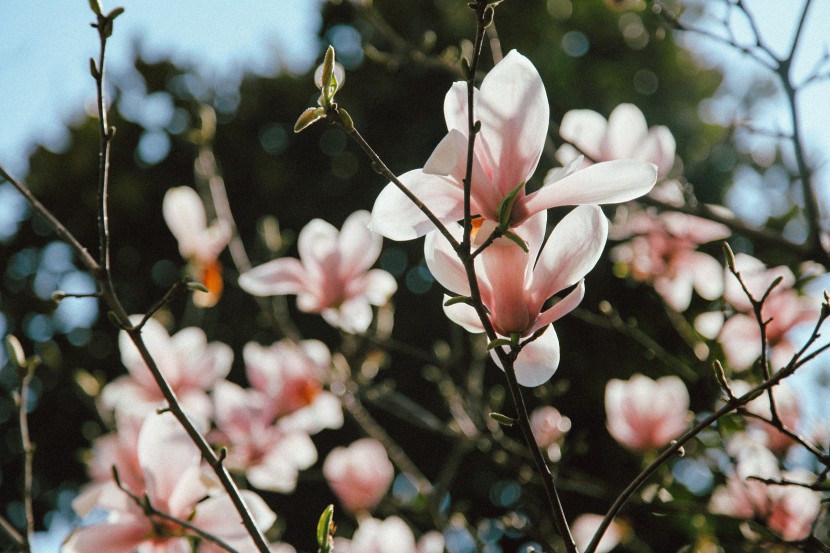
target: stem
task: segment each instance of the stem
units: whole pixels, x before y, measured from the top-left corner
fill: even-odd
[[[30,361],[27,367],[21,383],[19,414],[21,441],[24,454],[23,487],[23,495],[26,526],[26,531],[24,538],[25,550],[30,552],[34,536],[35,523],[32,500],[33,478],[33,466],[34,446],[30,440],[27,409],[29,401],[29,389],[34,373],[34,363]]]

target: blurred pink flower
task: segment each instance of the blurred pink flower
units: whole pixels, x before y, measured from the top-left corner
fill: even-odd
[[[607,236],[607,220],[599,207],[585,204],[574,209],[559,222],[545,243],[546,212],[539,212],[514,230],[527,242],[529,254],[508,238],[498,238],[475,259],[482,301],[489,311],[491,323],[499,335],[507,337],[515,333],[525,337],[546,328],[544,334],[523,348],[515,362],[515,369],[519,383],[525,386],[537,386],[549,380],[559,365],[559,343],[556,333],[549,325],[575,308],[584,296],[584,278],[600,257]],[[438,282],[452,292],[465,296],[471,295],[465,270],[448,242],[436,231],[429,234],[425,242],[425,256],[428,267]],[[483,327],[473,307],[463,302],[444,307],[449,318],[471,332],[483,332]],[[573,289],[552,307],[544,309],[546,303],[552,296],[575,285]],[[460,225],[453,225],[449,230],[460,236]]]
[[[161,415],[149,414],[139,433],[137,451],[141,476],[135,479],[145,483],[142,488],[129,490],[134,495],[147,498],[156,510],[189,522],[198,527],[206,529],[241,552],[256,551],[255,546],[247,534],[229,497],[222,491],[209,487],[210,480],[200,466],[201,456],[197,448],[171,414],[166,413]],[[108,512],[107,522],[80,528],[73,532],[62,547],[62,553],[132,553],[136,551],[183,553],[191,551],[190,540],[194,532],[171,521],[157,517],[149,519],[131,497],[119,490],[100,497],[96,506]],[[276,517],[259,496],[250,492],[241,492],[259,527],[264,530],[272,525]]]
[[[806,470],[780,472],[775,456],[757,443],[750,443],[741,446],[741,450],[732,452],[737,459],[736,473],[727,477],[726,484],[714,489],[708,509],[712,512],[746,520],[763,520],[768,528],[787,541],[804,540],[809,534],[813,524],[821,509],[821,494],[802,486],[794,485],[769,485],[751,477],[777,481],[784,480],[808,484],[816,478]]]
[[[283,428],[301,429],[310,434],[314,434],[326,428],[339,428],[344,423],[340,400],[322,388],[329,378],[331,355],[325,344],[316,340],[304,340],[296,343],[284,340],[269,346],[265,346],[252,342],[245,345],[243,352],[248,380],[254,388],[262,393],[266,399],[263,416],[265,420],[272,421],[278,417]]]
[[[369,518],[363,519],[351,539],[337,537],[334,541],[334,550],[338,553],[441,553],[445,550],[443,536],[438,532],[434,531],[426,533],[416,542],[413,532],[403,520],[396,516],[392,516],[382,521],[377,519]]]
[[[221,275],[221,266],[216,259],[230,241],[232,233],[231,228],[226,222],[219,220],[208,226],[204,205],[196,191],[189,187],[183,186],[169,189],[165,195],[162,206],[164,219],[179,244],[179,251],[183,258],[191,262],[193,276],[208,288],[208,292],[195,291],[193,297],[196,304],[202,307],[211,307],[217,302],[224,286]]]
[[[798,397],[791,387],[784,382],[772,389],[777,415],[785,428],[793,432],[798,431],[798,426],[801,419],[801,406],[802,399]],[[771,451],[781,452],[785,451],[795,443],[790,437],[778,430],[773,426],[755,418],[747,418],[748,425],[762,429],[766,436],[766,445]],[[771,420],[771,408],[768,394],[764,393],[753,400],[746,406],[749,411],[766,419]]]
[[[665,376],[655,381],[641,374],[636,374],[627,381],[613,379],[608,382],[605,391],[605,406],[609,433],[618,442],[631,450],[642,451],[660,448],[681,434],[689,425],[689,394],[683,382],[677,376]]]
[[[698,245],[727,238],[732,233],[726,226],[697,217],[675,212],[656,213],[650,209],[625,216],[612,227],[612,237],[616,239],[634,238],[611,249],[612,258],[624,274],[628,274],[637,281],[651,283],[655,290],[672,309],[681,313],[689,307],[693,289],[703,298],[711,301],[719,298],[723,294],[724,284],[722,265],[717,259],[697,250]]]
[[[380,254],[383,238],[368,229],[369,212],[357,211],[347,218],[340,231],[322,219],[314,219],[303,228],[298,237],[299,259],[283,258],[272,260],[241,275],[238,283],[247,292],[256,296],[267,296],[297,294],[297,307],[303,312],[320,313],[328,324],[350,332],[364,332],[372,322],[372,305],[379,306],[385,304],[396,290],[397,284],[391,274],[379,269],[370,269]]]
[[[745,254],[737,254],[735,258],[736,268],[750,291],[756,299],[760,299],[774,280],[781,276],[781,281],[765,300],[762,312],[763,319],[769,321],[766,328],[766,337],[770,350],[769,359],[774,370],[785,366],[797,350],[790,337],[790,330],[803,323],[816,320],[820,309],[820,301],[816,298],[801,295],[793,288],[795,277],[790,269],[784,266],[767,269],[760,260]],[[726,359],[733,369],[740,371],[748,369],[761,356],[761,333],[750,302],[737,279],[728,273],[723,297],[739,312],[725,320],[717,341],[722,345]]]
[[[603,116],[596,112],[585,109],[570,110],[564,115],[558,132],[567,143],[562,145],[556,152],[556,159],[565,166],[583,154],[595,162],[623,159],[631,159],[645,161],[656,165],[658,169],[658,178],[663,178],[670,172],[675,160],[675,138],[666,126],[655,126],[648,128],[645,118],[640,110],[635,105],[625,103],[617,106],[611,113],[607,121]]]
[[[198,422],[206,423],[211,413],[211,401],[207,394],[217,382],[223,379],[230,370],[233,358],[231,347],[219,342],[208,343],[204,332],[199,328],[191,327],[183,329],[171,337],[161,323],[151,318],[142,329],[142,336],[153,359],[175,393],[186,412]],[[105,386],[100,397],[101,411],[133,411],[142,415],[167,405],[148,368],[126,332],[122,331],[119,336],[119,345],[122,362],[130,373],[114,380]],[[130,319],[136,325],[142,317],[134,314]]]
[[[317,461],[317,451],[307,432],[293,428],[287,428],[278,421],[274,421],[267,406],[269,402],[268,397],[256,390],[244,389],[235,384],[226,381],[218,384],[214,392],[216,430],[208,436],[212,442],[225,446],[228,450],[225,465],[231,470],[243,472],[251,485],[260,489],[285,493],[294,492],[299,471],[308,468]]]
[[[344,507],[353,513],[373,510],[387,492],[394,476],[394,469],[383,445],[375,439],[365,438],[354,442],[346,448],[338,447],[332,450],[325,459],[323,466],[323,473],[329,485]]]
[[[562,415],[556,407],[548,406],[541,406],[532,412],[530,418],[530,425],[537,445],[541,448],[547,451],[549,457],[552,461],[556,461],[561,457],[560,446],[571,426],[571,422],[569,418]]]
[[[571,531],[575,542],[579,551],[584,551],[593,538],[604,517],[598,514],[586,513],[576,518],[571,526]],[[626,527],[622,524],[613,520],[604,533],[596,549],[596,553],[606,553],[610,551],[620,543],[626,534]]]
[[[482,126],[475,140],[471,189],[471,211],[489,221],[498,221],[500,203],[520,186],[511,211],[509,227],[517,227],[535,214],[556,206],[623,202],[640,196],[651,190],[656,178],[656,167],[644,161],[620,160],[598,164],[582,171],[572,172],[575,167],[557,171],[547,179],[539,190],[526,195],[523,186],[530,179],[539,161],[547,136],[549,117],[549,106],[541,77],[529,60],[514,50],[504,57],[484,79],[475,96],[475,113]],[[422,168],[402,174],[400,179],[435,215],[445,225],[463,218],[463,180],[465,176],[468,144],[467,84],[456,81],[445,97],[444,112],[448,132]],[[434,224],[391,182],[378,197],[373,208],[371,225],[374,230],[393,240],[410,240],[434,230]]]

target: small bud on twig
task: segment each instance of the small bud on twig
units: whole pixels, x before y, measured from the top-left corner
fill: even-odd
[[[340,108],[337,113],[339,114],[344,130],[351,133],[354,129],[354,124],[352,119],[348,112],[344,108]]]
[[[728,242],[724,241],[723,244],[723,248],[726,260],[727,266],[733,273],[736,272],[736,264],[734,254]]]
[[[100,2],[100,0],[87,0],[89,1],[89,5],[92,11],[98,16],[102,16],[103,12],[103,8]]]
[[[494,412],[490,412],[489,415],[491,418],[501,425],[505,426],[510,427],[514,426],[517,422],[517,420],[500,413]]]
[[[318,553],[331,553],[333,544],[332,535],[334,530],[333,515],[334,508],[332,504],[329,504],[324,510],[318,522],[317,531]]]
[[[325,116],[325,110],[319,107],[317,108],[307,108],[300,116],[294,126],[294,132],[298,133]]]
[[[7,354],[9,358],[16,367],[23,368],[26,364],[26,359],[25,352],[19,340],[14,335],[10,334],[6,336],[5,342]]]

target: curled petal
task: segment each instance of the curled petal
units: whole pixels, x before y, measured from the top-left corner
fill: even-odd
[[[581,302],[584,297],[585,291],[584,278],[577,285],[569,294],[541,314],[528,333],[531,334],[541,328],[556,321],[576,308]]]
[[[560,349],[558,337],[553,327],[551,325],[540,337],[523,347],[514,363],[514,367],[518,384],[527,387],[534,387],[545,383],[551,378],[557,369],[560,361]],[[498,366],[503,369],[495,350],[491,350],[491,356]]]
[[[305,290],[308,276],[305,269],[299,260],[292,258],[280,258],[268,262],[242,274],[239,278],[239,286],[248,293],[255,296],[270,296],[292,294],[298,294]]]
[[[469,332],[474,333],[480,333],[484,331],[481,321],[475,310],[471,305],[464,303],[457,303],[449,305],[444,305],[444,311],[447,317],[454,322],[462,327]],[[444,303],[452,298],[446,294],[444,297]]]

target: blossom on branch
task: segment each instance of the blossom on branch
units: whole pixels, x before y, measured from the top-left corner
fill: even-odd
[[[347,447],[338,447],[332,450],[326,458],[323,465],[323,474],[330,487],[345,508],[353,513],[373,510],[387,492],[394,476],[394,468],[382,443],[374,439],[364,438],[353,443]]]
[[[241,275],[238,282],[244,291],[256,296],[297,295],[297,306],[301,311],[321,314],[328,324],[350,332],[364,332],[372,322],[372,305],[379,306],[385,304],[397,289],[394,277],[385,271],[371,268],[381,252],[382,238],[367,228],[370,216],[367,211],[357,211],[347,218],[340,231],[330,224],[320,219],[314,219],[303,228],[298,237],[299,259],[283,258],[272,260]]]
[[[62,553],[131,553],[145,551],[179,553],[191,550],[191,539],[197,535],[194,531],[154,512],[166,514],[202,529],[242,552],[252,552],[256,549],[228,495],[218,487],[201,465],[200,452],[170,413],[148,415],[141,428],[136,449],[141,475],[136,475],[130,480],[145,483],[140,488],[129,488],[124,478],[121,483],[132,496],[112,485],[112,492],[100,496],[96,506],[108,513],[106,522],[76,529],[62,547]],[[276,516],[260,497],[252,492],[242,491],[242,496],[259,528],[265,530],[274,523]],[[148,502],[154,511],[147,515],[134,498]]]
[[[599,206],[585,205],[572,210],[553,230],[548,240],[544,242],[547,214],[539,212],[514,230],[527,242],[527,253],[516,242],[504,237],[498,238],[476,258],[475,265],[483,305],[496,332],[507,339],[515,335],[526,338],[539,332],[544,332],[522,348],[515,362],[516,377],[523,386],[538,386],[551,378],[559,364],[559,341],[551,324],[575,308],[582,300],[584,293],[584,277],[598,261],[606,241],[607,221]],[[438,282],[455,294],[469,296],[471,291],[465,270],[449,243],[436,231],[428,235],[425,244],[425,256],[428,267]],[[446,316],[470,332],[483,332],[484,328],[474,308],[465,302],[445,305]],[[554,295],[573,287],[559,302],[546,309],[546,302]],[[452,225],[449,230],[460,237],[461,226]]]
[[[689,397],[687,389],[680,378],[673,376],[667,376],[654,380],[640,374],[636,374],[627,381],[612,379],[607,383],[605,391],[605,406],[609,433],[618,442],[629,449],[637,451],[646,451],[661,448],[680,435],[689,425]]]
[[[341,553],[440,553],[444,551],[444,538],[439,532],[434,531],[424,534],[417,542],[411,529],[402,519],[396,516],[391,516],[382,521],[374,518],[368,518],[361,521],[351,540],[339,537],[334,539],[334,551]]]
[[[190,273],[207,288],[207,292],[195,291],[193,297],[195,304],[201,307],[211,307],[216,304],[223,291],[222,268],[217,258],[227,245],[231,238],[231,227],[226,221],[218,220],[209,226],[204,206],[197,192],[189,187],[183,186],[169,189],[165,195],[162,206],[164,219],[171,231],[178,241],[180,254],[191,263]]]
[[[549,106],[541,77],[529,60],[514,50],[504,57],[484,79],[475,94],[474,117],[482,124],[475,140],[471,181],[471,213],[504,225],[506,230],[520,225],[537,213],[558,206],[623,202],[648,193],[655,182],[658,169],[650,163],[636,160],[614,160],[574,172],[575,166],[547,177],[542,188],[529,194],[525,194],[525,185],[535,171],[543,150],[548,130]],[[463,180],[466,175],[468,143],[467,82],[455,82],[447,94],[443,106],[448,133],[435,149],[423,168],[404,173],[399,180],[445,224],[464,218]],[[373,208],[371,225],[374,230],[393,240],[410,240],[426,234],[435,228],[425,214],[393,183],[389,183],[378,197]],[[506,214],[505,203],[513,203]]]
[[[635,105],[625,103],[617,106],[611,113],[607,121],[602,115],[591,110],[581,109],[568,111],[564,116],[560,125],[559,134],[567,142],[556,151],[556,159],[565,166],[584,155],[591,159],[583,162],[586,167],[592,162],[599,162],[622,159],[632,159],[650,162],[658,167],[658,178],[663,178],[669,173],[674,164],[676,142],[671,132],[666,126],[655,126],[648,128],[645,118],[640,110]]]

